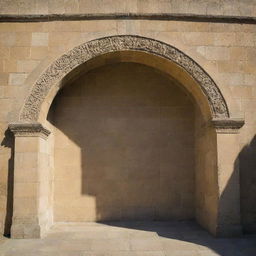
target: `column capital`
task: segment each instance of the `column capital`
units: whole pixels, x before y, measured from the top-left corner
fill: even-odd
[[[215,118],[211,120],[211,125],[216,129],[217,133],[222,133],[231,134],[229,133],[234,134],[239,133],[239,129],[243,126],[245,122],[244,119],[240,118],[227,118],[223,119]]]
[[[40,123],[10,123],[8,127],[14,133],[15,137],[40,137],[46,139],[49,135],[51,132],[47,129]]]

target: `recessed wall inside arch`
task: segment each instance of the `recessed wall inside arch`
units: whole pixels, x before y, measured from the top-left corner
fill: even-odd
[[[191,219],[195,217],[195,148],[194,133],[195,107],[189,95],[170,77],[155,69],[141,64],[123,62],[105,65],[91,70],[75,79],[61,90],[55,98],[48,115],[48,120],[53,124],[55,141],[54,152],[54,199],[53,208],[55,221],[94,221],[120,220],[170,220]]]

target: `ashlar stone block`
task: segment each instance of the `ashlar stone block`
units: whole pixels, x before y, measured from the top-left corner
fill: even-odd
[[[10,73],[9,76],[9,85],[22,85],[25,81],[28,75],[25,73]]]
[[[42,32],[34,32],[36,33],[32,33],[32,46],[48,46],[48,33]]]

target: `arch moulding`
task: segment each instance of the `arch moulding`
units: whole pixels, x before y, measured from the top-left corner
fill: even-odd
[[[129,50],[149,53],[171,61],[175,63],[186,71],[197,83],[207,100],[212,114],[212,118],[223,119],[229,118],[229,111],[224,98],[219,89],[213,80],[197,63],[184,53],[172,46],[156,40],[134,35],[118,35],[97,39],[81,44],[60,57],[46,69],[35,83],[31,90],[29,95],[26,99],[19,116],[19,121],[27,123],[36,122],[39,117],[41,106],[49,92],[56,84],[60,80],[77,67],[93,58],[106,53],[121,51],[129,51]]]

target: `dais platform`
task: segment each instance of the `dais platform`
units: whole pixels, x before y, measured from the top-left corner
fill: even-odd
[[[54,225],[48,233],[46,237],[42,239],[5,239],[0,246],[0,255],[3,256],[94,256],[256,256],[256,236],[245,236],[238,238],[229,239],[221,238],[215,238],[199,227],[196,223],[188,221],[181,222],[119,222],[97,223],[59,223]]]

